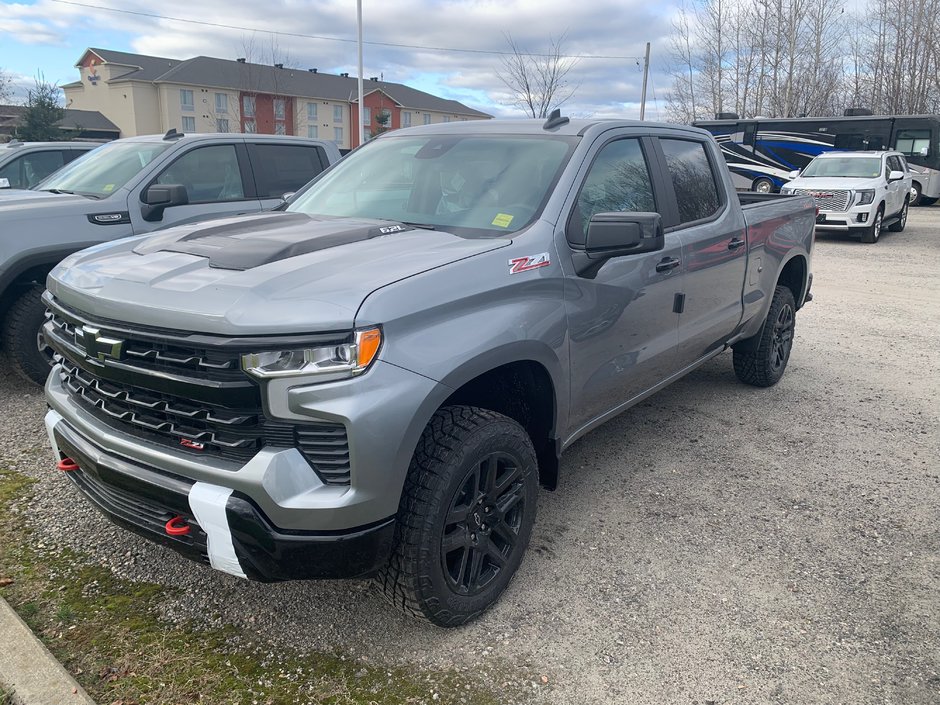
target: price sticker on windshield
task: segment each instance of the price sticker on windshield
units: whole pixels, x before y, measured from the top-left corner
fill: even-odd
[[[492,224],[499,227],[506,228],[510,225],[512,221],[514,216],[508,214],[500,213],[493,219]]]

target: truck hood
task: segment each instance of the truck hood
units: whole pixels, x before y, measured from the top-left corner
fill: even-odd
[[[873,178],[806,177],[798,177],[784,185],[790,189],[800,189],[814,191],[850,190],[871,189],[877,188],[879,183],[883,183],[883,179]]]
[[[16,220],[27,219],[32,219],[42,215],[50,215],[55,216],[95,212],[97,203],[105,203],[84,196],[67,194],[58,194],[40,191],[18,190],[0,190],[0,223]],[[108,205],[99,205],[98,211],[108,211]]]
[[[447,232],[416,229],[389,221],[315,217],[300,213],[266,212],[170,228],[157,235],[127,239],[90,248],[67,258],[49,276],[49,290],[62,302],[94,316],[152,326],[225,335],[256,335],[351,330],[359,305],[373,291],[394,282],[458,260],[509,245],[510,239],[468,239]]]

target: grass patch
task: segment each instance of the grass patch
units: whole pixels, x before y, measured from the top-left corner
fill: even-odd
[[[2,685],[0,685],[0,705],[14,705],[13,692]]]
[[[97,702],[133,705],[193,703],[236,705],[274,705],[293,703],[332,705],[401,705],[423,703],[490,705],[524,699],[533,691],[522,687],[517,672],[510,683],[508,667],[493,666],[485,684],[478,674],[447,670],[421,670],[365,663],[335,651],[304,656],[268,649],[253,636],[235,628],[208,630],[175,627],[157,618],[157,607],[167,595],[166,587],[117,579],[108,569],[90,564],[77,554],[42,555],[33,547],[26,521],[0,520],[0,577],[14,580],[0,592]],[[9,517],[14,505],[28,497],[30,481],[20,474],[0,469],[0,517]],[[2,695],[0,705],[10,703]]]

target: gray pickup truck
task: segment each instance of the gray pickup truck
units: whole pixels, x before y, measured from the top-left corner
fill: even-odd
[[[184,135],[172,130],[165,135],[136,137],[113,141],[79,157],[28,190],[0,190],[0,331],[4,350],[15,371],[41,384],[49,374],[49,351],[36,339],[46,311],[39,300],[47,273],[65,256],[92,245],[216,215],[258,211],[278,205],[284,193],[297,190],[341,157],[334,143],[295,137],[227,134]]]
[[[43,331],[58,361],[47,383],[47,429],[61,471],[113,521],[220,570],[259,581],[372,576],[392,604],[443,627],[465,623],[497,600],[523,559],[535,517],[538,484],[555,488],[562,451],[587,432],[729,348],[740,380],[765,387],[781,379],[792,348],[796,311],[809,299],[815,208],[809,197],[749,194],[742,205],[714,140],[700,129],[626,121],[571,120],[557,115],[547,121],[461,122],[388,132],[347,156],[277,211],[179,227],[74,254],[51,273],[44,299],[50,313]]]

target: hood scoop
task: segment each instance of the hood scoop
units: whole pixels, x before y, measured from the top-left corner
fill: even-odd
[[[232,270],[246,270],[313,252],[367,240],[377,237],[412,230],[409,226],[379,220],[315,217],[300,213],[270,212],[255,216],[212,221],[211,224],[174,228],[172,232],[148,238],[133,249],[136,254],[143,255],[159,252],[183,253],[209,259],[209,267]]]

